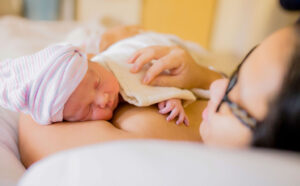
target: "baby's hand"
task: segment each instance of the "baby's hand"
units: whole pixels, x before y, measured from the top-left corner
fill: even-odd
[[[170,121],[178,117],[176,124],[179,125],[180,123],[184,123],[187,127],[189,124],[188,118],[186,115],[180,99],[170,99],[159,103],[158,105],[159,111],[162,114],[166,114],[170,112],[169,116],[167,117],[167,121]]]

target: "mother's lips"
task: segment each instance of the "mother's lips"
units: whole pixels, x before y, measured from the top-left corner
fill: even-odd
[[[203,121],[207,121],[208,119],[208,107],[207,107],[203,110],[202,115],[202,117]]]

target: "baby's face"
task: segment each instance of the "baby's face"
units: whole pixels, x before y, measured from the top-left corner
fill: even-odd
[[[100,65],[96,63],[88,62],[88,70],[86,74],[83,79],[75,90],[71,95],[68,100],[64,106],[63,115],[64,120],[71,121],[76,121],[99,120],[108,120],[112,118],[113,112],[116,107],[117,107],[118,103],[119,89],[119,85],[117,80],[113,74]]]

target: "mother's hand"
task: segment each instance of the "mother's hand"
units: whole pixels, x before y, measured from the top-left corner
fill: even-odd
[[[153,60],[158,60],[151,65],[147,71],[143,81],[144,84],[148,84],[158,86],[171,86],[188,89],[195,88],[199,88],[208,89],[212,81],[216,79],[221,78],[220,74],[210,70],[205,67],[198,65],[187,51],[180,47],[176,46],[151,46],[139,50],[129,59],[129,63],[133,64],[131,71],[133,73],[139,72],[143,67],[145,65],[149,63]]]

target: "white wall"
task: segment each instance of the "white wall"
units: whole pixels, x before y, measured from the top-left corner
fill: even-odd
[[[104,21],[114,21],[118,23],[127,24],[139,24],[141,19],[141,6],[142,0],[77,0],[77,14],[76,16],[79,21],[84,21],[104,19]]]
[[[65,20],[72,21],[75,19],[75,4],[76,6],[75,0],[60,0],[61,4],[60,12],[60,16],[59,16],[61,20]]]
[[[219,0],[217,6],[215,21],[212,33],[211,47],[212,51],[219,52],[231,53],[240,57],[244,55],[252,47],[260,42],[268,35],[279,28],[292,23],[299,17],[299,12],[293,13],[287,12],[281,9],[279,4],[279,0]]]

